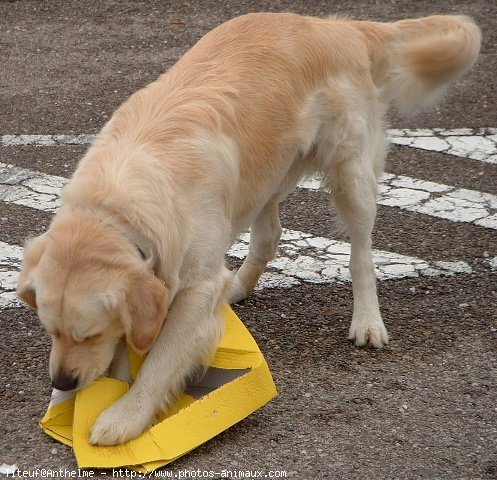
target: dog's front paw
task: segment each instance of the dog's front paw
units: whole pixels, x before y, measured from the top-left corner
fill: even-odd
[[[361,346],[371,345],[376,348],[382,348],[387,345],[389,340],[387,331],[384,325],[380,315],[354,315],[350,326],[348,339],[354,341],[356,346],[363,347]]]
[[[132,406],[125,396],[99,415],[92,429],[89,442],[94,445],[116,445],[124,443],[139,436],[153,423],[154,415],[145,414],[144,409],[139,408],[135,401]]]

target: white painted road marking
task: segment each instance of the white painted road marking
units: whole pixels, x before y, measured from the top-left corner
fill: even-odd
[[[315,237],[310,234],[293,230],[284,229],[281,239],[277,258],[268,264],[268,268],[278,271],[275,273],[270,271],[263,274],[257,288],[259,289],[275,287],[285,288],[303,282],[320,284],[337,282],[341,283],[351,281],[349,269],[350,244],[322,237]],[[376,275],[379,281],[426,276],[452,275],[458,273],[472,274],[472,268],[464,261],[448,262],[435,262],[431,264],[421,259],[379,250],[373,250],[373,258],[375,265]],[[240,238],[238,242],[228,251],[228,255],[241,259],[245,258],[248,252],[250,233],[245,233]]]
[[[386,173],[380,185],[379,204],[403,209],[453,221],[470,223],[497,230],[497,195],[480,192]],[[305,282],[314,283],[349,282],[351,277],[348,268],[350,244],[291,230],[284,230],[278,258],[269,264],[269,271],[263,274],[258,288],[287,287]],[[433,129],[429,130],[389,130],[394,143],[433,150],[492,163],[497,163],[497,129],[482,129],[478,130],[462,129],[452,130]],[[60,191],[69,179],[38,172],[0,162],[0,202],[12,203],[52,213],[60,206]],[[376,250],[373,254],[379,281],[422,276],[451,275],[457,273],[471,274],[473,269],[465,262],[434,262],[430,264],[422,259]],[[15,295],[16,282],[21,263],[23,248],[0,242],[0,308],[14,307],[20,304]],[[95,135],[5,135],[0,137],[0,146],[35,146],[86,145],[93,141]],[[248,250],[249,234],[244,234],[228,253],[231,257],[244,258]],[[299,187],[318,191],[320,187],[318,180],[312,179],[301,183]],[[497,263],[496,257],[488,260],[485,265],[495,271]]]
[[[472,129],[468,128],[450,129],[432,128],[434,129],[393,129],[387,130],[387,134],[394,144],[407,146],[432,151],[441,152],[458,157],[467,158],[497,164],[497,128],[482,128]],[[86,145],[92,143],[97,135],[91,134],[66,135],[62,134],[48,135],[20,134],[22,135],[0,135],[0,146],[46,146],[50,147],[60,145]]]
[[[401,129],[388,131],[392,143],[400,145],[432,151],[440,152],[459,157],[472,159],[490,163],[497,164],[497,129],[493,128],[487,128],[473,129],[463,128],[450,130],[436,129],[429,129],[411,130]]]
[[[62,134],[50,135],[21,134],[19,135],[4,135],[0,136],[0,146],[16,147],[23,146],[46,146],[51,147],[59,145],[84,145],[91,144],[97,135],[89,134],[67,135]]]
[[[310,234],[298,231],[284,229],[280,243],[278,257],[268,265],[269,271],[264,273],[256,289],[271,288],[285,288],[303,283],[325,284],[351,282],[348,266],[350,254],[350,244],[321,237],[315,237]],[[395,280],[423,276],[437,276],[461,273],[471,274],[473,269],[465,262],[435,262],[430,264],[422,259],[374,249],[373,254],[378,281]],[[15,295],[16,284],[21,263],[23,248],[0,242],[0,308],[14,307],[20,304]],[[235,258],[244,259],[248,251],[249,233],[241,234],[239,241],[229,249],[228,255]]]
[[[378,200],[378,204],[397,208],[457,222],[466,222],[492,229],[497,229],[497,195],[466,189],[462,189],[438,183],[420,180],[410,177],[385,173],[380,185],[380,194]],[[21,205],[44,211],[55,212],[59,205],[60,190],[69,180],[65,178],[36,172],[9,164],[0,163],[0,201]],[[320,184],[318,180],[312,179],[300,183],[299,187],[312,190],[320,190]]]
[[[23,249],[22,247],[10,245],[0,241],[0,308],[14,307],[20,305],[20,303],[15,296],[15,292],[18,274],[21,265]]]
[[[60,192],[62,188],[68,181],[66,178],[44,174],[12,165],[6,164],[0,162],[0,201],[21,205],[44,211],[53,212],[60,206]]]
[[[465,222],[497,230],[497,195],[466,189],[457,188],[437,183],[414,179],[410,177],[385,174],[380,186],[380,195],[378,201],[379,205],[398,207],[410,211],[457,222]]]
[[[463,189],[428,181],[420,180],[406,176],[385,173],[380,184],[380,191],[377,203],[384,206],[395,207],[405,210],[453,221],[470,223],[492,229],[497,229],[497,195],[467,189]],[[321,186],[319,180],[313,178],[300,183],[299,188],[313,190],[320,190]]]

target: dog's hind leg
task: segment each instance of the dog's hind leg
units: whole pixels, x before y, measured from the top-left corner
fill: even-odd
[[[252,225],[250,231],[250,239],[249,252],[245,260],[233,278],[228,293],[228,302],[235,303],[244,299],[252,292],[256,285],[258,280],[264,271],[268,262],[275,257],[282,230],[280,224],[278,208],[279,200],[273,199],[265,205]]]
[[[377,174],[375,170],[375,162],[365,158],[356,158],[344,158],[336,168],[332,189],[332,194],[340,220],[344,223],[350,237],[351,249],[350,262],[349,266],[352,279],[354,301],[353,314],[349,332],[349,339],[354,340],[357,346],[362,346],[370,344],[377,348],[381,348],[388,343],[388,334],[381,317],[377,295],[376,280],[372,255],[372,241],[371,237],[376,214]],[[370,156],[371,152],[363,154]]]

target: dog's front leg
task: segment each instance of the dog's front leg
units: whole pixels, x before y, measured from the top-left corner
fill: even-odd
[[[268,262],[276,256],[278,245],[282,231],[278,211],[278,205],[279,197],[269,201],[262,210],[254,222],[251,227],[249,252],[245,260],[232,280],[228,293],[228,301],[231,303],[236,303],[244,299],[252,292],[265,269]]]
[[[158,412],[167,408],[175,395],[184,388],[186,381],[199,364],[208,362],[213,354],[223,331],[223,322],[220,308],[222,301],[221,293],[224,286],[224,279],[221,275],[218,280],[205,282],[180,291],[174,299],[161,332],[143,364],[135,382],[127,393],[117,402],[102,413],[98,418],[91,432],[90,443],[101,445],[114,445],[123,443],[135,438],[141,434],[153,423]]]
[[[124,337],[116,346],[114,357],[107,373],[111,377],[126,382],[131,382],[131,369],[127,351],[126,347],[126,343]]]

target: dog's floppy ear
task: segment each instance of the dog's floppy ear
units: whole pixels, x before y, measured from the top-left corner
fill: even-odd
[[[138,352],[143,353],[149,351],[157,337],[163,325],[169,304],[169,289],[158,279],[152,274],[148,272],[146,273],[139,273],[131,275],[124,296],[119,307],[119,312],[128,343]]]
[[[34,275],[40,260],[45,250],[48,240],[47,234],[44,234],[36,238],[28,241],[25,246],[24,256],[21,270],[18,281],[17,292],[17,296],[23,301],[35,309],[37,308],[36,299],[36,293],[34,283]]]

